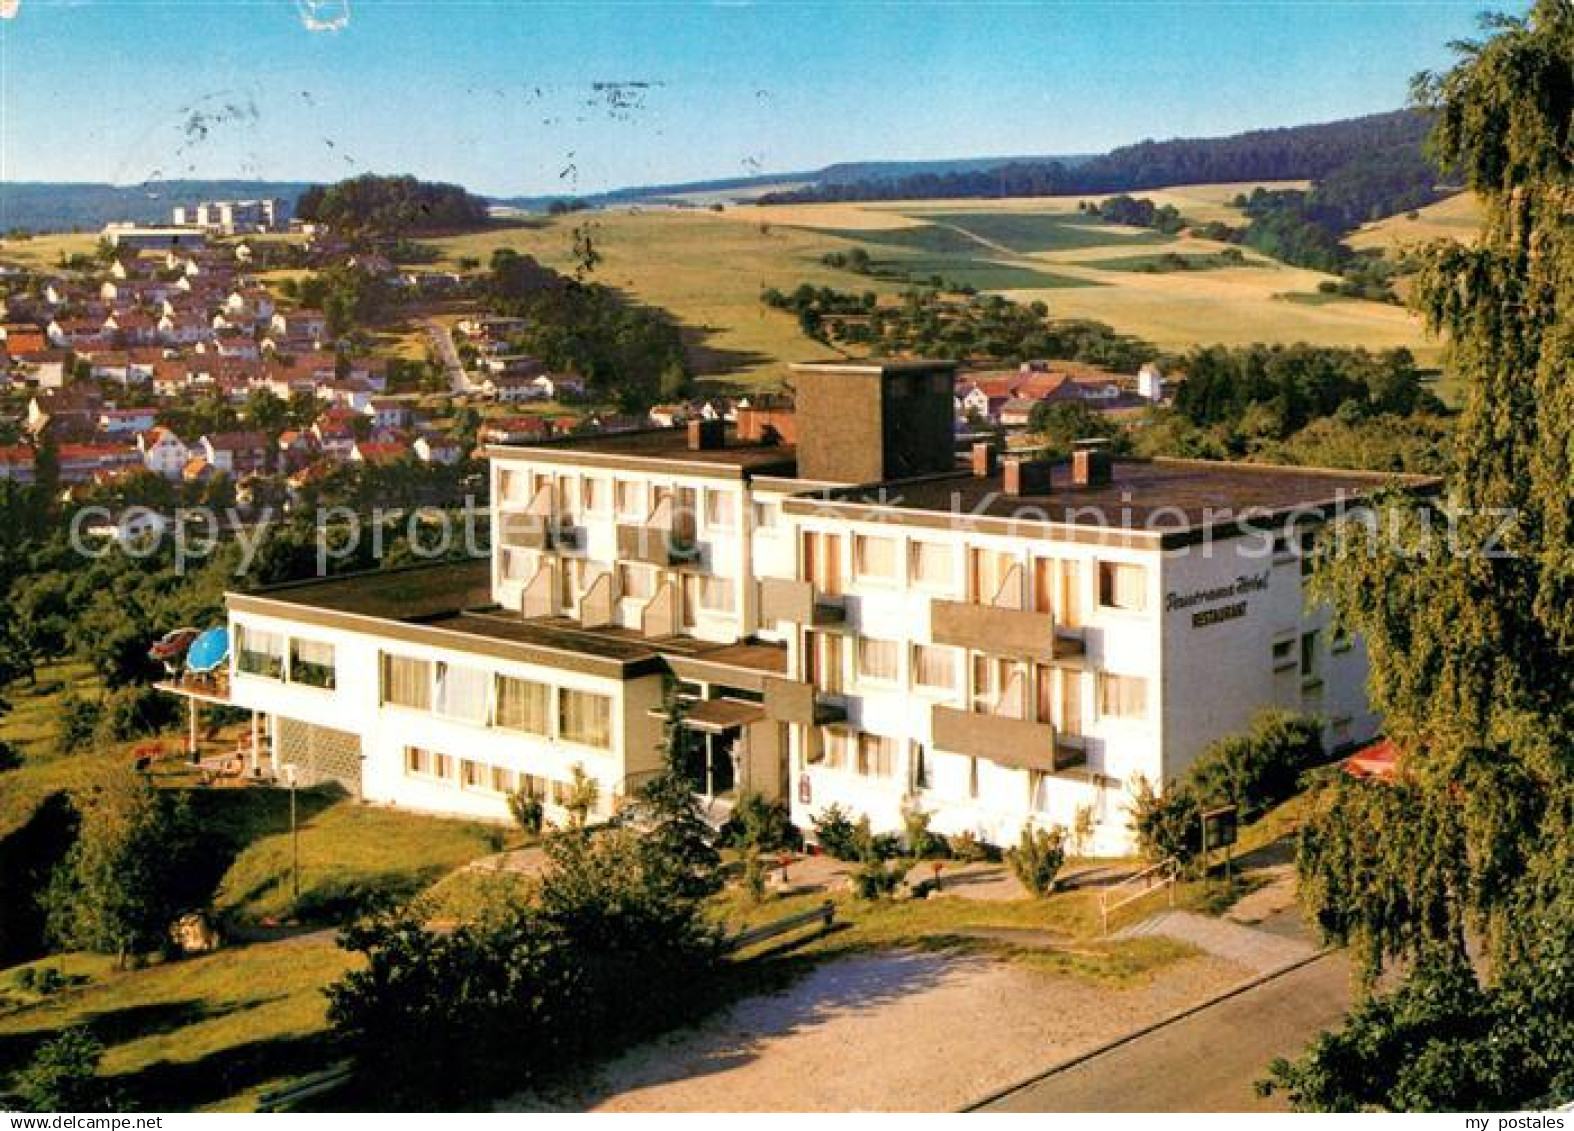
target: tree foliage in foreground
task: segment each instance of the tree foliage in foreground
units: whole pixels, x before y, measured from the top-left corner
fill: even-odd
[[[1331,940],[1353,943],[1368,976],[1398,960],[1409,966],[1398,989],[1364,999],[1339,1033],[1325,1034],[1298,1062],[1277,1064],[1273,1080],[1306,1109],[1393,1108],[1503,1109],[1574,1098],[1574,784],[1574,468],[1574,231],[1566,221],[1574,189],[1574,2],[1539,0],[1525,19],[1492,18],[1485,41],[1467,45],[1455,70],[1418,81],[1418,93],[1438,110],[1432,149],[1439,164],[1459,168],[1486,207],[1481,238],[1473,247],[1442,243],[1427,250],[1415,292],[1417,307],[1452,343],[1452,362],[1467,386],[1449,488],[1453,510],[1395,499],[1376,537],[1354,522],[1335,530],[1319,583],[1345,622],[1364,633],[1372,657],[1372,694],[1402,750],[1406,779],[1396,786],[1337,784],[1322,798],[1303,831],[1299,862],[1306,902]],[[1480,970],[1465,952],[1469,934],[1484,940]]]

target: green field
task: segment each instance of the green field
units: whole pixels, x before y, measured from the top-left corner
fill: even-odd
[[[485,262],[493,250],[506,245],[563,269],[572,261],[573,228],[587,224],[603,259],[598,279],[674,314],[685,326],[696,371],[731,384],[780,384],[788,362],[836,356],[802,335],[793,317],[759,302],[763,288],[790,291],[802,283],[891,296],[932,275],[1024,301],[1044,300],[1054,317],[1097,319],[1170,351],[1209,343],[1294,342],[1379,349],[1405,345],[1425,363],[1436,361],[1441,349],[1403,307],[1354,300],[1323,304],[1280,300],[1281,294],[1312,293],[1330,276],[1277,263],[1249,252],[1245,263],[1194,271],[1143,270],[1147,258],[1169,252],[1192,258],[1213,256],[1230,245],[1095,222],[1077,211],[1078,198],[885,202],[727,207],[723,212],[682,209],[635,209],[569,216],[434,241],[451,267],[463,256]],[[1207,185],[1135,194],[1174,205],[1193,220],[1240,220],[1231,200],[1252,185]],[[862,247],[892,278],[878,279],[828,267],[821,257]]]

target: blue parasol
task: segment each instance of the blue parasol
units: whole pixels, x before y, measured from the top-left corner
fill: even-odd
[[[191,645],[186,655],[186,667],[189,672],[203,674],[211,672],[227,662],[230,644],[227,627],[220,626],[203,631]]]

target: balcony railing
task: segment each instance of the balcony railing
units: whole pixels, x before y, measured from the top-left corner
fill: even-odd
[[[769,624],[784,622],[816,628],[833,627],[844,624],[846,620],[846,609],[841,603],[819,592],[811,582],[793,579],[763,578],[760,582],[760,615],[763,622]]]
[[[616,530],[617,552],[620,560],[641,562],[664,567],[696,564],[700,557],[700,549],[696,540],[693,515],[676,512],[670,499],[662,499],[642,523],[617,525]]]
[[[764,681],[764,707],[767,717],[776,721],[807,725],[823,725],[845,721],[847,714],[845,705],[817,689],[810,682],[768,677]]]
[[[1054,725],[1033,720],[940,705],[934,705],[931,718],[931,740],[936,750],[989,759],[1008,767],[1052,772],[1061,771],[1086,761],[1085,751],[1058,741]]]

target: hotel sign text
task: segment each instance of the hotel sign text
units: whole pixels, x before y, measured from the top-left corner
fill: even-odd
[[[1167,612],[1183,611],[1204,605],[1212,607],[1198,609],[1190,615],[1192,628],[1206,627],[1247,616],[1249,595],[1268,591],[1270,571],[1259,574],[1238,576],[1231,584],[1183,593],[1167,592],[1165,607]]]

